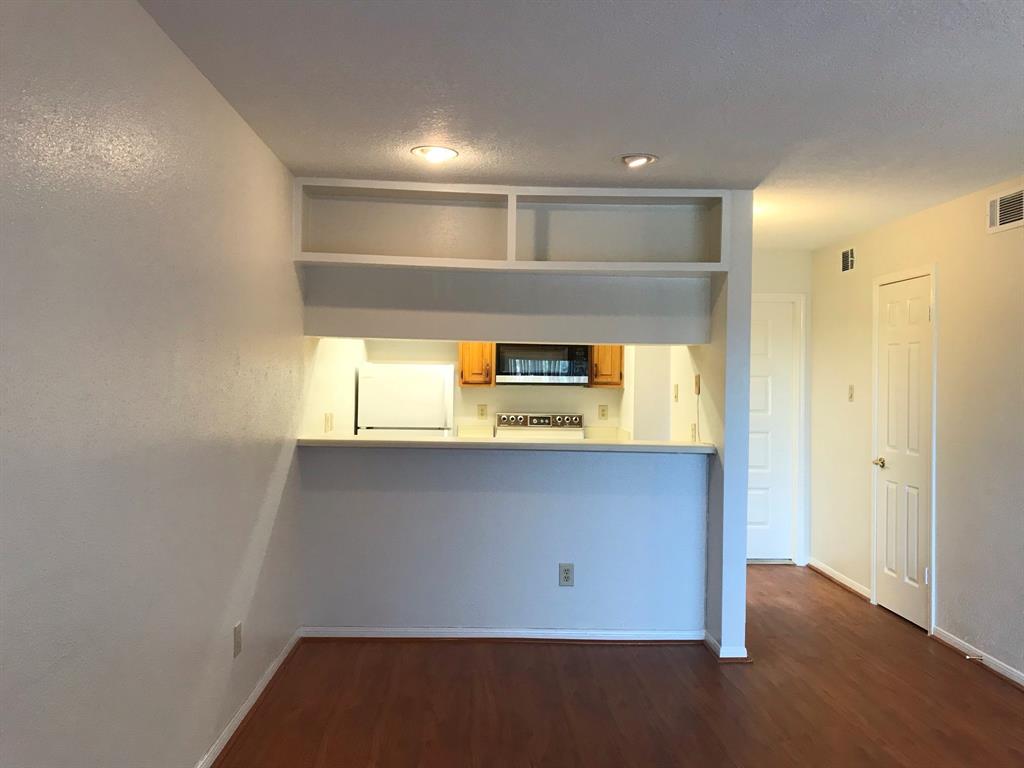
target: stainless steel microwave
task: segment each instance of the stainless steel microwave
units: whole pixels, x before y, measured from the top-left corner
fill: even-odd
[[[585,345],[516,344],[497,343],[496,348],[495,384],[585,385],[589,383],[590,357],[590,347]]]

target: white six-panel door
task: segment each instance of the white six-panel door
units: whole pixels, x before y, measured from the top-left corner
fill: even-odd
[[[877,309],[877,358],[875,446],[875,557],[876,595],[878,603],[922,627],[930,628],[930,589],[928,583],[931,553],[931,468],[932,380],[931,277],[925,276],[879,286]]]
[[[795,304],[787,301],[760,301],[755,298],[752,307],[751,348],[749,471],[748,494],[748,559],[791,559],[794,555],[792,537],[795,498],[796,396],[797,329]]]

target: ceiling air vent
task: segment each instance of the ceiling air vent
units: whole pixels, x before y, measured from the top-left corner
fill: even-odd
[[[854,251],[852,248],[842,252],[841,269],[844,272],[853,270],[855,265],[855,256]]]
[[[992,233],[1015,227],[1024,226],[1024,190],[1017,190],[989,200],[988,211],[988,232]]]

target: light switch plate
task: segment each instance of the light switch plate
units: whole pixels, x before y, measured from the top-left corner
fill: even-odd
[[[237,622],[233,628],[233,657],[238,657],[242,650],[242,622]]]

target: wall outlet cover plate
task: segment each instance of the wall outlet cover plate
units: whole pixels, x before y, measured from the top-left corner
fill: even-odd
[[[574,586],[574,563],[559,563],[559,586],[566,587],[570,587]]]

